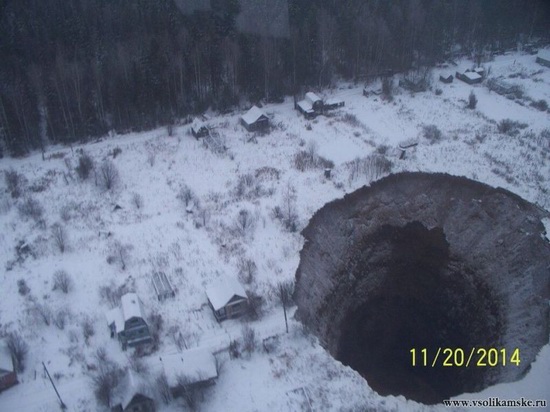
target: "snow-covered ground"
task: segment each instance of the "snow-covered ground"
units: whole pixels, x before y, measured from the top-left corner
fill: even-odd
[[[0,170],[13,169],[27,177],[26,191],[45,208],[43,223],[21,218],[17,208],[24,200],[11,198],[0,181],[0,330],[20,332],[30,347],[25,372],[19,375],[20,384],[0,394],[0,411],[57,411],[57,398],[42,370],[44,361],[70,411],[98,411],[90,379],[97,365],[96,349],[104,348],[109,357],[121,365],[128,365],[132,351],[123,352],[117,342],[111,339],[103,314],[111,308],[99,293],[100,287],[114,288],[125,285],[140,296],[146,313],[161,313],[163,320],[159,353],[176,351],[171,334],[175,329],[187,336],[188,345],[222,350],[241,335],[242,321],[233,320],[218,324],[207,306],[205,287],[217,278],[237,275],[239,257],[253,259],[258,269],[254,280],[244,288],[265,298],[264,316],[250,323],[259,339],[280,334],[279,348],[267,354],[259,346],[249,359],[223,360],[218,383],[207,390],[201,411],[266,411],[307,410],[308,401],[314,411],[345,410],[450,410],[441,405],[426,406],[397,397],[381,397],[355,372],[336,361],[293,319],[286,335],[283,312],[273,288],[280,281],[293,279],[303,241],[299,231],[320,206],[367,183],[376,176],[366,172],[353,177],[350,162],[380,152],[393,162],[392,170],[447,172],[505,188],[550,210],[550,115],[522,101],[514,101],[490,91],[484,84],[471,86],[457,80],[448,85],[437,81],[439,74],[473,67],[471,60],[458,65],[434,70],[433,91],[413,94],[397,88],[392,102],[362,95],[363,85],[344,85],[324,95],[345,100],[345,107],[309,122],[297,114],[291,101],[264,107],[276,128],[268,135],[254,138],[239,125],[239,114],[213,117],[210,122],[221,136],[228,151],[218,155],[190,136],[189,126],[178,126],[170,137],[165,129],[110,138],[78,147],[51,147],[43,159],[39,152],[22,159],[1,159]],[[534,56],[514,53],[484,64],[492,76],[523,87],[527,97],[550,102],[550,69],[536,64]],[[497,385],[477,394],[463,395],[458,399],[483,399],[490,396],[550,399],[550,348],[547,344],[523,381]],[[74,171],[82,148],[97,164],[110,157],[120,173],[120,182],[113,191],[104,191],[94,184],[94,177],[81,182]],[[325,179],[322,167],[299,172],[294,165],[294,155],[302,149],[333,161],[332,179]],[[153,270],[164,270],[177,290],[176,297],[159,303],[150,282]],[[291,233],[274,217],[273,206],[288,206],[289,199],[296,207],[299,232]],[[37,315],[36,306],[49,308],[54,315],[65,309],[70,313],[63,328],[45,324]],[[73,281],[68,295],[52,288],[53,274],[64,269]],[[67,250],[62,254],[52,239],[51,225],[60,221],[67,233]],[[528,125],[515,136],[499,133],[496,124],[508,118]],[[255,224],[243,234],[234,228],[241,209],[247,209]],[[16,246],[21,240],[29,245],[34,255],[14,264]],[[194,192],[193,213],[189,213],[178,194],[185,185]],[[443,133],[440,141],[432,143],[422,133],[425,125],[434,125]],[[400,161],[397,145],[412,138],[420,143]],[[81,325],[89,317],[96,332],[85,344]],[[126,268],[108,257],[114,255],[117,245],[125,250]],[[238,192],[238,181],[247,174],[255,176],[253,185]],[[472,89],[479,100],[475,110],[465,108]],[[158,411],[179,411],[178,401],[168,405],[158,403]],[[31,291],[25,295],[19,294],[17,281],[23,278]],[[137,192],[144,204],[138,209],[133,200]],[[115,159],[111,154],[116,147],[122,151]]]

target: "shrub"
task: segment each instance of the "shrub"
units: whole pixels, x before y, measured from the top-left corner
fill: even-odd
[[[99,172],[99,183],[102,188],[108,191],[114,188],[118,184],[119,180],[119,174],[118,170],[112,161],[106,159],[101,165]]]
[[[18,290],[19,294],[23,296],[27,295],[30,291],[30,289],[26,283],[27,282],[23,279],[19,279],[17,282]]]
[[[27,356],[28,350],[28,346],[22,337],[18,332],[9,332],[6,337],[6,343],[9,351],[15,364],[15,369],[19,372],[23,372],[25,368],[25,361]]]
[[[238,214],[235,220],[234,226],[237,232],[240,236],[245,237],[252,233],[254,229],[255,225],[255,220],[252,214],[246,209],[241,209]]]
[[[519,134],[519,130],[527,127],[527,124],[512,120],[508,118],[502,120],[498,123],[497,128],[500,133],[505,134],[512,136]]]
[[[36,303],[32,309],[32,310],[37,318],[43,322],[46,326],[49,326],[51,322],[52,317],[50,308],[44,304]]]
[[[95,328],[92,319],[87,316],[85,316],[81,324],[84,339],[86,346],[87,344],[88,346],[90,337],[92,337],[95,333]]]
[[[438,142],[442,139],[443,135],[441,131],[434,125],[427,125],[423,127],[423,134],[426,139],[432,144]]]
[[[239,200],[246,198],[247,199],[255,199],[261,196],[264,192],[262,186],[258,181],[254,175],[250,173],[239,175],[235,189],[235,197]]]
[[[239,280],[243,283],[247,284],[251,284],[255,279],[257,272],[257,266],[255,262],[251,259],[241,257],[238,262],[238,274]]]
[[[65,228],[60,223],[56,223],[51,227],[52,237],[55,245],[61,253],[64,253],[67,247],[67,234]]]
[[[107,359],[103,360],[98,359],[99,367],[98,373],[92,377],[93,387],[94,393],[98,402],[107,408],[111,407],[113,395],[117,387],[123,376],[124,372],[117,364]]]
[[[38,222],[42,219],[44,213],[44,209],[38,200],[34,198],[29,196],[22,201],[18,206],[18,210],[21,216],[25,218],[30,218]]]
[[[536,108],[541,111],[545,111],[548,110],[548,104],[545,99],[540,99],[542,100],[535,101],[531,103],[531,106]]]
[[[133,193],[132,196],[132,202],[136,209],[141,209],[143,206],[143,198],[140,194],[136,193]]]
[[[77,173],[77,174],[81,180],[87,180],[94,168],[94,164],[92,159],[91,157],[84,153],[79,157],[79,158],[77,167],[75,169]]]
[[[59,270],[54,273],[53,278],[53,290],[59,290],[66,294],[69,292],[72,287],[72,280],[66,271],[62,270]]]
[[[242,328],[241,332],[242,334],[242,349],[249,357],[253,353],[256,347],[256,337],[255,330],[246,323]]]
[[[23,191],[23,186],[25,181],[25,177],[21,174],[12,169],[4,171],[5,178],[5,182],[8,190],[12,198],[17,198],[21,196]]]
[[[183,202],[186,208],[188,207],[191,202],[195,199],[195,196],[192,190],[185,184],[181,186],[179,193],[178,192],[177,198]]]
[[[442,89],[438,88],[435,89],[435,94],[438,96],[442,94],[443,93]]]
[[[168,380],[166,375],[164,372],[156,377],[155,382],[156,389],[162,400],[165,404],[169,404],[172,400],[172,394]]]
[[[113,149],[112,154],[113,158],[115,158],[120,154],[122,153],[122,149],[118,146]]]
[[[476,96],[473,90],[472,90],[469,95],[468,103],[467,108],[472,109],[472,110],[475,109],[478,101]]]
[[[68,318],[70,314],[69,310],[65,308],[61,308],[52,318],[54,324],[58,329],[63,330],[65,327]]]

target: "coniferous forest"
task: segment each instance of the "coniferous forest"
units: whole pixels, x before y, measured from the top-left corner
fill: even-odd
[[[516,47],[548,35],[550,26],[550,6],[543,0],[214,0],[0,0],[0,155],[20,156],[53,143],[69,143],[103,135],[112,130],[120,133],[150,129],[210,108],[224,112],[242,101],[275,100],[295,92],[301,87],[328,87],[338,78],[361,81],[378,73],[403,72],[420,67],[429,67],[458,53],[474,56]]]

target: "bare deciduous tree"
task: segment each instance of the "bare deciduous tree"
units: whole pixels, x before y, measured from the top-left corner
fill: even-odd
[[[183,185],[180,190],[177,196],[177,198],[183,202],[186,208],[188,207],[190,203],[195,197],[195,196],[192,190],[187,185]]]
[[[288,281],[286,282],[280,282],[277,286],[277,296],[283,307],[284,314],[285,320],[286,332],[289,333],[288,324],[287,313],[287,309],[292,301],[292,296],[294,289],[294,285],[292,281]]]
[[[54,273],[53,278],[53,290],[60,290],[64,293],[67,294],[70,290],[72,286],[72,280],[68,274],[65,270],[59,270]]]
[[[132,196],[132,202],[136,209],[142,209],[143,205],[143,197],[138,193],[133,193]]]
[[[246,323],[242,328],[241,332],[242,334],[242,349],[249,357],[254,351],[256,347],[256,337],[255,330]]]
[[[133,248],[133,246],[129,244],[123,244],[119,241],[114,241],[113,247],[114,259],[121,265],[121,269],[124,270],[126,269],[127,263],[130,257],[130,252]]]
[[[25,368],[25,362],[28,351],[28,346],[22,337],[18,332],[9,332],[6,337],[6,343],[9,351],[15,363],[15,369],[19,372],[23,372]]]
[[[257,273],[257,265],[252,259],[241,257],[238,262],[238,276],[240,281],[246,284],[249,284],[253,282]]]
[[[239,234],[243,237],[245,237],[249,234],[254,230],[255,221],[252,215],[249,211],[245,209],[241,209],[238,214],[236,218],[235,224],[235,228],[238,234]]]
[[[86,345],[89,345],[89,340],[95,333],[95,329],[94,324],[91,318],[87,316],[85,316],[81,324],[82,326],[82,331],[84,339]]]
[[[113,189],[118,183],[119,179],[119,174],[118,170],[115,165],[112,161],[107,159],[101,165],[99,171],[99,183],[102,188],[108,191]]]
[[[52,237],[55,245],[61,253],[64,253],[67,247],[68,238],[66,230],[64,226],[59,223],[56,223],[51,226]]]

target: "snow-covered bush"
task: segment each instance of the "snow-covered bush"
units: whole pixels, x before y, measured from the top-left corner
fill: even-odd
[[[81,180],[87,180],[94,168],[94,163],[91,157],[83,152],[79,158],[78,165],[75,169],[77,174]]]
[[[172,394],[168,380],[166,374],[163,372],[156,377],[155,381],[155,385],[156,391],[161,399],[165,404],[169,404],[172,400]]]
[[[512,120],[508,118],[502,120],[498,123],[497,128],[500,133],[509,135],[510,136],[514,136],[518,135],[521,129],[525,129],[528,125],[527,124]]]
[[[132,203],[136,208],[137,209],[142,209],[143,207],[143,197],[138,193],[133,193],[132,196]]]
[[[246,237],[252,234],[255,227],[256,221],[252,213],[247,210],[243,208],[238,213],[235,219],[234,226],[236,232],[242,237]]]
[[[107,263],[111,264],[116,263],[120,264],[122,270],[124,271],[130,258],[130,252],[134,247],[130,244],[123,244],[117,240],[112,245],[109,249],[113,251],[113,254],[107,257]]]
[[[27,356],[28,350],[28,346],[22,336],[17,332],[9,332],[6,337],[6,343],[9,351],[15,364],[15,369],[19,372],[23,372],[25,368],[25,361]]]
[[[472,109],[472,110],[476,108],[478,100],[473,90],[472,90],[469,95],[467,108]]]
[[[100,187],[107,191],[111,190],[115,188],[119,181],[119,173],[117,168],[113,162],[107,159],[108,160],[103,161],[99,169],[99,183]]]
[[[12,198],[16,198],[20,197],[23,193],[26,179],[23,175],[17,172],[13,169],[4,171],[5,182],[8,190]]]
[[[239,175],[234,191],[235,198],[238,200],[247,199],[251,200],[259,197],[263,195],[264,191],[262,185],[254,175],[250,173]]]
[[[24,279],[19,279],[17,282],[18,289],[18,293],[22,296],[26,296],[30,291],[30,289]]]
[[[441,141],[443,137],[443,133],[441,131],[437,126],[433,125],[427,125],[423,126],[423,136],[432,144]]]
[[[62,330],[64,329],[68,319],[70,316],[70,311],[66,308],[61,308],[52,316],[52,320],[54,324],[58,329]]]
[[[237,264],[238,270],[238,277],[241,282],[248,285],[254,282],[257,272],[257,266],[255,262],[251,259],[243,257],[240,257]]]
[[[27,196],[18,206],[18,210],[20,215],[24,218],[28,219],[32,219],[37,222],[41,220],[44,214],[44,209],[39,201],[33,197]]]
[[[531,103],[531,106],[536,108],[541,111],[545,111],[548,110],[548,104],[546,100],[542,99],[538,100]]]
[[[242,348],[243,352],[250,356],[254,351],[256,347],[256,336],[255,329],[247,324],[244,324],[241,331],[242,337]]]
[[[178,193],[177,198],[183,203],[186,208],[189,207],[190,203],[195,200],[196,196],[195,195],[190,187],[184,184],[183,184],[180,189]]]
[[[68,274],[65,270],[59,270],[54,273],[53,278],[53,290],[59,290],[66,294],[69,292],[72,287],[72,280]]]
[[[84,339],[86,345],[89,345],[89,340],[95,333],[95,329],[93,321],[90,317],[86,316],[85,316],[82,321],[81,323],[82,331]]]
[[[99,289],[99,293],[101,300],[105,302],[112,308],[116,307],[120,305],[120,300],[122,296],[130,291],[126,285],[117,286],[113,283],[110,284],[105,286],[101,286]]]
[[[66,230],[63,225],[59,223],[56,223],[51,226],[52,237],[54,244],[61,253],[63,253],[66,251],[68,244],[68,238]]]
[[[320,169],[333,168],[335,163],[317,154],[316,151],[308,150],[299,150],[294,157],[294,165],[296,169],[303,172],[304,171],[314,169]]]
[[[96,358],[98,365],[96,374],[92,376],[92,387],[97,400],[100,404],[108,408],[112,407],[112,401],[113,395],[124,374],[124,370],[117,364],[113,361],[107,358],[105,351],[98,350],[96,354]]]
[[[35,316],[38,321],[43,321],[44,325],[49,326],[51,323],[52,314],[50,308],[45,304],[40,303],[36,303],[32,306],[31,311],[34,316]]]

